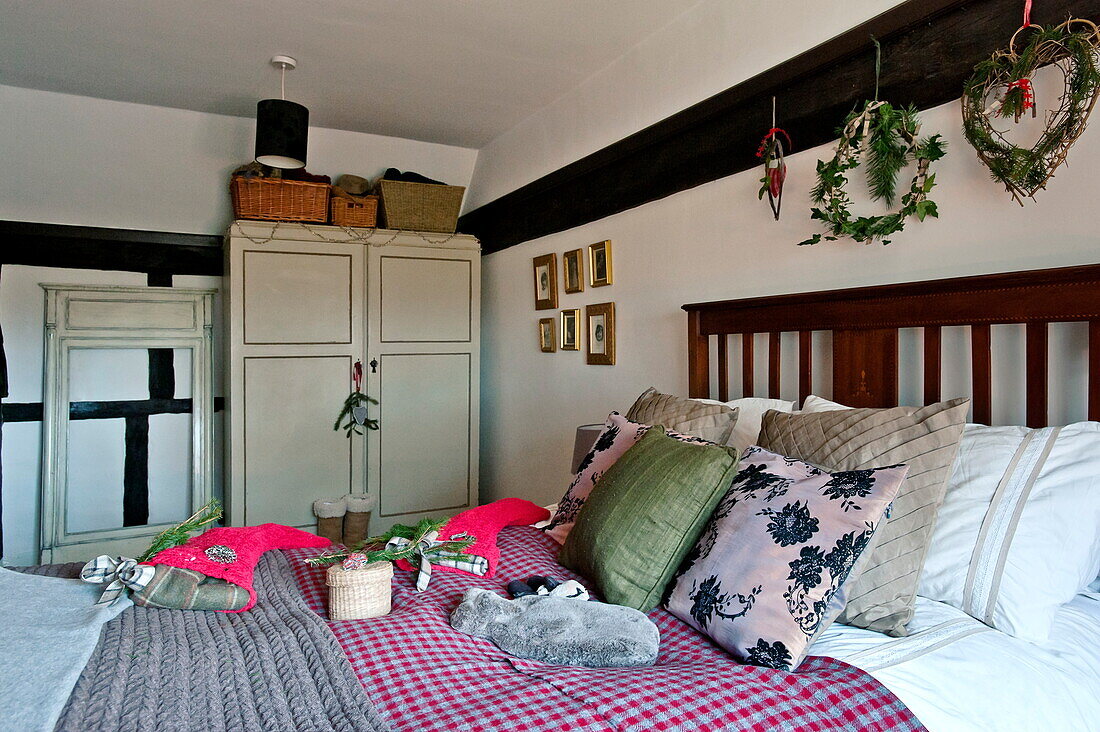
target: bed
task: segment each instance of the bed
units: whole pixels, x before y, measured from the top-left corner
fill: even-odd
[[[487,640],[465,636],[451,628],[447,616],[470,586],[504,593],[507,580],[538,574],[580,579],[556,562],[559,545],[534,527],[509,527],[500,533],[501,563],[494,577],[476,578],[436,571],[426,592],[416,593],[411,573],[398,571],[393,580],[394,611],[383,619],[329,622],[322,571],[304,563],[317,549],[270,552],[257,569],[257,611],[236,616],[131,608],[109,623],[57,726],[64,730],[168,729],[623,730],[922,729],[939,730],[1085,729],[1096,725],[1100,712],[1100,592],[1083,591],[1059,609],[1050,638],[1038,645],[1002,633],[943,602],[919,599],[908,637],[896,638],[836,623],[824,632],[795,674],[742,664],[662,608],[649,613],[662,635],[660,656],[654,668],[601,670],[546,665],[506,655]],[[1087,352],[1087,405],[1092,420],[1100,414],[1100,265],[687,306],[689,386],[692,397],[730,399],[731,344],[741,339],[742,394],[754,394],[754,333],[768,333],[768,393],[779,396],[784,333],[797,333],[797,369],[800,397],[812,391],[814,332],[831,333],[832,397],[852,406],[890,407],[899,401],[899,329],[923,328],[922,352],[927,364],[942,363],[942,327],[971,326],[974,416],[988,422],[993,409],[991,325],[1026,323],[1027,422],[1035,428],[1047,424],[1047,323],[1086,320],[1091,337]],[[940,368],[923,369],[923,396],[929,404],[941,398]],[[174,692],[166,697],[146,680],[153,674],[172,676]]]
[[[1028,428],[1048,426],[1051,396],[1084,409],[1089,420],[1100,420],[1100,264],[686,305],[690,396],[728,401],[739,385],[742,396],[764,391],[779,399],[782,378],[794,371],[800,404],[812,393],[824,341],[833,399],[851,407],[890,407],[898,405],[904,371],[919,377],[916,401],[927,405],[956,394],[943,394],[944,375],[958,369],[968,370],[973,423],[994,424],[993,415],[1009,411],[996,400],[1022,400]],[[1059,609],[1049,641],[1038,646],[1000,632],[945,603],[919,598],[909,637],[895,638],[838,624],[831,626],[811,649],[811,654],[836,658],[866,670],[892,690],[932,730],[1090,729],[1100,725],[1100,584],[1095,583]],[[1023,395],[994,391],[994,376],[1014,367],[993,357],[1014,358],[993,347],[996,326],[1013,326],[1022,331]],[[1059,353],[1053,347],[1052,324],[1083,323],[1088,341],[1057,340],[1073,353]],[[1051,353],[1064,364],[1060,375],[1083,390],[1059,395],[1051,380]],[[766,337],[766,385],[757,390],[758,344]],[[966,327],[964,349],[946,347],[948,328]],[[907,349],[913,362],[902,363],[899,353],[906,336],[918,346]],[[1066,364],[1076,367],[1076,375],[1065,378]],[[783,345],[795,340],[794,354]],[[731,384],[738,370],[741,384]]]

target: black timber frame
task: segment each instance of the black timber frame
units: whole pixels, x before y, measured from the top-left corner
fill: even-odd
[[[874,95],[874,53],[872,35],[882,41],[883,57],[880,98],[897,105],[913,104],[922,110],[958,99],[975,64],[1006,45],[1023,18],[1021,0],[909,0],[836,37],[766,71],[463,215],[458,230],[477,236],[486,255],[538,237],[567,230],[757,166],[755,152],[763,134],[771,127],[772,96],[777,98],[779,124],[792,135],[795,153],[836,139],[836,130],[847,113]],[[1072,16],[1100,21],[1100,0],[1046,0],[1033,8],[1033,23],[1056,24]],[[969,155],[969,150],[957,149],[950,154]],[[823,4],[818,12],[830,12]]]

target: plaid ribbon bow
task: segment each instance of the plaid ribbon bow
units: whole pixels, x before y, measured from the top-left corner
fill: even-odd
[[[100,555],[86,564],[83,568],[80,576],[83,581],[96,584],[107,584],[96,605],[112,603],[125,594],[127,588],[136,592],[145,588],[154,578],[155,570],[153,566],[139,564],[135,559],[124,557],[113,558],[107,555]]]
[[[488,560],[481,556],[450,551],[434,549],[433,548],[445,542],[438,540],[438,532],[433,531],[426,534],[418,544],[417,553],[419,557],[419,569],[416,581],[416,591],[425,591],[431,579],[432,563],[468,572],[481,576],[488,572]],[[412,543],[410,539],[395,537],[386,542],[386,550],[397,550],[404,549]],[[465,534],[451,537],[452,542],[468,538]]]

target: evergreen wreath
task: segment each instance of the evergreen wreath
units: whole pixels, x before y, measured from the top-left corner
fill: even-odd
[[[938,134],[918,140],[920,128],[916,107],[896,108],[885,101],[868,101],[861,112],[851,112],[840,131],[836,155],[830,160],[817,162],[818,182],[811,194],[813,202],[820,205],[811,209],[811,218],[829,224],[829,232],[816,234],[799,245],[812,245],[824,240],[835,241],[844,236],[866,243],[877,240],[889,245],[887,237],[903,229],[907,218],[914,216],[922,222],[927,216],[938,217],[937,205],[927,197],[935,183],[935,175],[929,173],[930,164],[944,156],[946,144]],[[866,150],[866,181],[872,198],[893,205],[896,195],[896,178],[906,164],[916,161],[917,169],[908,192],[902,196],[900,210],[886,215],[853,217],[849,209],[851,201],[845,187],[848,182],[847,173],[861,166],[862,153]]]
[[[1065,160],[1072,145],[1082,134],[1100,93],[1100,65],[1096,54],[1100,44],[1100,30],[1089,20],[1073,19],[1050,29],[1028,24],[1014,33],[1007,50],[999,50],[989,59],[978,64],[964,87],[962,106],[964,135],[995,180],[1003,184],[1016,201],[1022,205],[1025,197],[1033,198],[1036,192],[1044,188],[1056,170]],[[1016,146],[991,125],[994,117],[1019,119],[1029,108],[1035,116],[1035,100],[1031,79],[1036,70],[1051,63],[1064,73],[1065,85],[1057,106],[1048,112],[1044,132],[1030,149]],[[1035,33],[1021,52],[1015,48],[1019,34],[1033,28]]]

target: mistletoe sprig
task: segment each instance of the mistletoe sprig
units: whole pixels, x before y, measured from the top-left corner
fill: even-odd
[[[355,389],[345,401],[343,406],[334,425],[334,431],[345,430],[346,436],[350,439],[353,434],[361,435],[366,434],[359,428],[363,427],[369,430],[378,430],[380,426],[379,421],[366,416],[367,406],[380,404],[377,400]],[[347,422],[342,424],[346,418]]]
[[[811,218],[828,224],[828,233],[817,233],[799,245],[813,245],[823,240],[835,241],[844,236],[865,243],[880,240],[889,245],[887,237],[903,229],[909,216],[922,221],[927,217],[938,217],[937,205],[927,197],[935,184],[935,175],[929,172],[931,163],[944,157],[946,144],[938,134],[919,139],[920,126],[915,106],[896,108],[886,102],[868,101],[861,112],[851,112],[840,131],[836,153],[831,160],[817,162],[818,182],[812,192],[812,200],[819,205],[811,209]],[[896,197],[896,178],[906,165],[915,162],[917,169],[908,190],[901,198],[901,206],[896,212],[878,216],[853,216],[850,210],[851,200],[846,190],[849,172],[862,166],[864,154],[866,158],[866,179],[871,198],[893,205]]]
[[[474,543],[475,538],[467,535],[460,539],[446,540],[422,551],[419,545],[429,533],[441,531],[448,519],[440,520],[425,518],[413,526],[397,524],[381,535],[368,538],[352,547],[344,550],[328,552],[306,559],[306,563],[315,566],[325,566],[341,562],[353,553],[365,555],[368,562],[393,562],[403,559],[412,559],[421,553],[429,559],[443,552],[450,553],[452,558],[470,561],[472,557],[461,552]],[[401,549],[391,550],[384,547],[391,538],[404,538],[409,540],[408,544]]]

